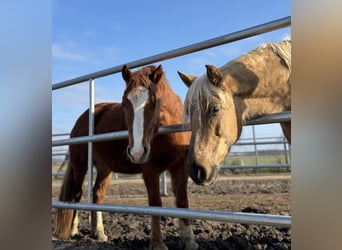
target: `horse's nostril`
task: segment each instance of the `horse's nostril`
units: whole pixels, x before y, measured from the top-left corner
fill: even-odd
[[[201,185],[208,185],[212,184],[215,179],[216,179],[217,173],[216,169],[209,168],[209,169],[204,166],[200,164],[195,163],[191,163],[189,166],[189,174],[191,178],[196,184]]]
[[[201,167],[197,167],[197,178],[199,182],[203,182],[206,178],[206,171]]]
[[[142,158],[145,158],[148,152],[148,148],[146,146],[142,147],[144,148],[144,150]]]
[[[127,147],[127,155],[130,156],[131,156],[131,148],[129,147]]]

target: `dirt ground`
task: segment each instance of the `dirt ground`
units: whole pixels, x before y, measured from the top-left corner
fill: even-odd
[[[275,176],[226,177],[219,177],[218,181],[212,185],[205,187],[196,185],[189,180],[188,192],[189,192],[190,207],[194,209],[219,210],[239,212],[249,212],[284,215],[291,215],[291,197],[290,193],[291,181],[290,175]],[[291,229],[285,228],[276,228],[271,226],[251,225],[224,222],[200,220],[192,220],[192,227],[200,250],[217,249],[291,249]],[[63,241],[52,239],[52,249],[58,250],[67,249],[149,249],[150,216],[142,216],[130,214],[103,213],[105,231],[108,236],[108,243],[99,243],[90,237],[89,212],[81,211],[79,228],[80,234],[68,241]],[[148,201],[144,185],[142,180],[121,180],[113,180],[107,194],[106,203],[111,204],[146,206]],[[171,249],[179,249],[178,236],[178,222],[176,218],[164,217],[161,221],[161,227],[165,238],[164,243]],[[163,207],[174,207],[174,198],[168,182],[168,196],[163,198]],[[57,201],[61,182],[53,180],[52,199]],[[84,187],[84,197],[86,197],[86,187]],[[81,200],[85,202],[86,198]]]

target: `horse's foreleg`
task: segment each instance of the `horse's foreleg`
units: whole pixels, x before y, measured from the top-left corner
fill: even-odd
[[[189,219],[179,219],[179,224],[182,249],[189,250],[194,250],[198,249],[198,245],[195,240],[193,232],[191,228]]]
[[[148,200],[149,206],[157,206],[161,207],[162,206],[162,202],[160,194],[159,185],[159,175],[158,173],[154,173],[153,169],[148,169],[150,170],[146,171],[146,167],[143,172],[143,176],[145,184],[148,194]],[[151,224],[150,243],[150,249],[157,250],[166,250],[168,249],[162,240],[161,230],[160,223],[160,217],[156,216],[152,216]]]
[[[150,243],[150,249],[157,250],[166,250],[168,249],[166,245],[163,243],[162,238],[160,224],[160,217],[156,216],[152,216],[151,222],[151,226]]]
[[[179,208],[187,208],[189,207],[187,191],[187,185],[188,175],[186,169],[177,169],[170,171],[172,183],[172,188],[174,193],[176,197],[176,206]],[[191,227],[189,219],[179,219],[179,225],[182,249],[189,250],[198,249],[198,245],[194,239],[194,235]]]
[[[93,202],[99,204],[103,203],[106,191],[111,181],[112,177],[112,172],[110,171],[102,171],[98,169],[97,177],[95,183],[93,191]],[[104,230],[102,214],[102,212],[98,211],[91,211],[91,236],[95,238],[100,241],[107,241],[108,237],[105,235]]]
[[[72,237],[78,234],[78,226],[79,222],[78,217],[78,212],[76,209],[75,211],[72,225],[71,234]]]
[[[100,241],[107,241],[108,239],[107,235],[105,235],[104,230],[102,214],[102,212],[98,211],[91,211],[91,237],[95,238]]]

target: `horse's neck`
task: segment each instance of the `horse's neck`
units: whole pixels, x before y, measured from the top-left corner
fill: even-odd
[[[269,90],[270,86],[258,85],[256,89],[250,95],[244,96],[236,96],[239,103],[240,101],[239,107],[242,107],[242,117],[244,120],[248,119],[252,119],[263,115],[285,111],[291,111],[291,93],[287,84],[283,84],[283,87],[278,84],[275,90]]]
[[[258,117],[264,115],[274,113],[276,113],[288,110],[286,106],[282,103],[275,103],[273,99],[271,98],[266,97],[262,98],[256,98],[240,99],[235,102],[237,103],[241,103],[237,105],[242,108],[240,108],[242,119],[244,121]]]
[[[270,51],[264,51],[269,54],[262,56],[254,56],[253,60],[248,58],[246,55],[241,57],[241,58],[226,65],[224,69],[227,76],[226,80],[229,84],[230,90],[233,94],[236,108],[238,109],[243,120],[250,119],[267,114],[290,110],[291,106],[291,89],[289,75],[290,73],[288,69],[279,63],[279,57]],[[273,74],[269,70],[270,67],[274,72],[280,72],[277,74]]]
[[[163,124],[175,124],[182,123],[183,111],[183,105],[181,100],[178,95],[176,95],[170,88],[170,91],[164,92],[164,94],[160,96],[162,105],[161,108],[160,123]]]

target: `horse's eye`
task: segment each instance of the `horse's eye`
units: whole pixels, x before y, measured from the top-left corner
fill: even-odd
[[[218,114],[220,110],[218,106],[212,106],[210,110],[210,115],[214,116],[218,115]]]

